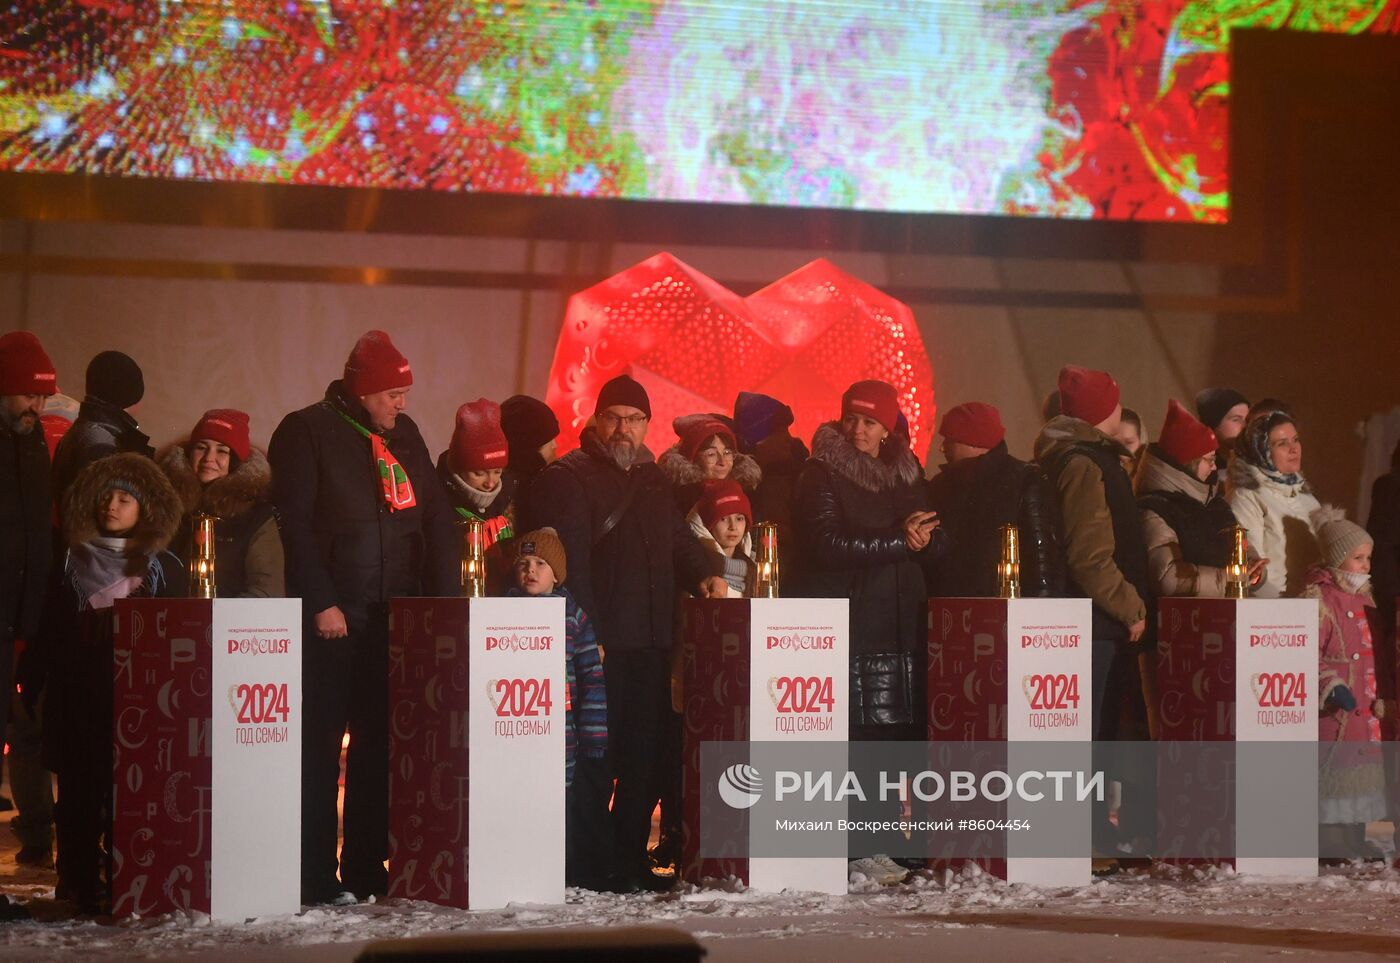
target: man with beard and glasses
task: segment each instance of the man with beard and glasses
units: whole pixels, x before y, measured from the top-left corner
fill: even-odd
[[[12,674],[16,639],[32,640],[38,628],[52,556],[50,456],[39,419],[46,400],[57,392],[55,367],[37,338],[29,332],[17,331],[0,336],[0,744],[4,740],[14,689]],[[51,858],[50,818],[42,806],[25,807],[26,800],[17,796],[22,815],[37,820],[33,835],[21,839],[21,863],[48,864]],[[23,709],[32,714],[37,690],[27,691]]]
[[[543,470],[535,481],[528,516],[518,520],[522,531],[550,527],[558,532],[569,560],[569,586],[577,601],[595,624],[600,648],[605,649],[610,756],[616,781],[613,816],[617,837],[616,866],[596,867],[589,888],[625,890],[667,888],[671,882],[653,874],[646,854],[652,814],[666,779],[681,765],[679,756],[666,750],[664,734],[670,715],[670,669],[678,589],[721,599],[727,591],[718,562],[705,552],[676,507],[670,484],[644,443],[652,410],[644,386],[622,374],[602,386],[595,407],[595,426],[584,429],[578,448]],[[611,787],[605,777],[586,790],[606,798]]]

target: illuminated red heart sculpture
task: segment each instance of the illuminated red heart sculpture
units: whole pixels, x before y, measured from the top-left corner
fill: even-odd
[[[647,388],[654,412],[646,444],[658,454],[675,441],[670,422],[676,416],[705,412],[729,413],[740,390],[768,394],[791,406],[797,419],[791,433],[807,442],[821,423],[838,417],[841,393],[854,381],[877,378],[895,385],[910,428],[913,450],[921,455],[931,436],[935,416],[932,368],[910,308],[824,260],[815,260],[751,295],[741,297],[667,253],[660,253],[571,297],[558,342],[545,398],[561,423],[560,452],[575,448],[601,385],[620,373],[629,373]]]

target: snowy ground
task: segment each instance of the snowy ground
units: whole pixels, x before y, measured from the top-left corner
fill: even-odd
[[[931,951],[976,953],[985,958],[1178,960],[1189,953],[1209,959],[1320,958],[1377,959],[1400,954],[1400,874],[1381,865],[1327,871],[1316,880],[1261,883],[1219,869],[1185,870],[1166,868],[1108,878],[1079,889],[1038,890],[1006,884],[971,870],[947,877],[926,873],[897,888],[855,884],[847,897],[751,894],[732,882],[680,889],[664,896],[607,896],[571,891],[566,905],[470,913],[402,900],[340,909],[311,909],[297,915],[262,919],[238,926],[215,925],[201,918],[172,918],[107,925],[75,921],[0,925],[0,960],[159,959],[251,960],[268,958],[300,960],[352,960],[366,941],[507,928],[589,928],[648,924],[684,928],[707,946],[710,960],[850,958],[875,948],[881,962],[927,958]],[[17,872],[9,846],[0,856],[0,890],[31,902],[37,915],[51,912],[52,879]]]

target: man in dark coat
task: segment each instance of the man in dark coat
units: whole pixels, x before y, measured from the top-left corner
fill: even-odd
[[[52,557],[50,469],[49,453],[39,419],[47,398],[57,392],[54,366],[35,335],[20,330],[0,336],[0,745],[4,742],[14,685],[12,675],[16,640],[34,641],[39,624]],[[47,863],[50,849],[47,817],[35,838],[21,838],[23,854]],[[37,859],[41,847],[43,860]]]
[[[284,417],[268,447],[285,551],[288,595],[302,598],[305,628],[302,823],[302,895],[305,903],[352,901],[387,892],[387,690],[388,602],[393,597],[460,594],[458,549],[450,509],[417,426],[403,412],[412,377],[409,365],[383,332],[370,331],[356,343],[341,379],[330,384],[322,401]],[[348,726],[351,741],[346,764],[343,847],[337,880],[337,786],[341,745]]]
[[[144,380],[142,370],[132,358],[118,351],[105,351],[95,356],[89,364],[86,373],[85,394],[77,418],[60,443],[54,455],[52,481],[54,502],[61,508],[63,495],[81,470],[95,460],[109,454],[127,452],[153,457],[155,453],[148,438],[128,411],[144,398]]]
[[[932,558],[928,573],[930,594],[948,597],[996,597],[998,590],[997,570],[1002,550],[1001,526],[1014,524],[1019,532],[1021,593],[1025,597],[1055,597],[1063,587],[1063,568],[1059,553],[1054,495],[1047,491],[1037,467],[1010,456],[1005,440],[1005,430],[998,410],[990,404],[971,402],[946,411],[940,427],[947,464],[929,483],[929,507],[938,513],[947,542],[943,555]]]
[[[618,838],[619,888],[660,887],[646,859],[651,817],[666,777],[681,762],[663,751],[663,736],[670,710],[670,668],[678,589],[721,598],[728,592],[716,564],[701,547],[675,505],[670,484],[643,443],[652,411],[645,388],[624,374],[603,385],[595,406],[597,427],[584,429],[580,448],[544,469],[535,480],[527,514],[518,519],[522,530],[554,527],[564,544],[569,563],[569,590],[596,625],[599,644],[605,649],[610,752],[617,781],[613,809]]]

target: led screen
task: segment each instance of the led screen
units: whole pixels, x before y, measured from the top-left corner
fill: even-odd
[[[1228,214],[1226,121],[1229,99],[1228,33],[1241,26],[1349,32],[1396,31],[1398,0],[1263,0],[987,2],[789,0],[559,0],[555,2],[471,2],[444,0],[11,0],[0,15],[0,169],[193,179],[613,197],[894,211],[1005,214],[1082,218],[1222,221]]]

